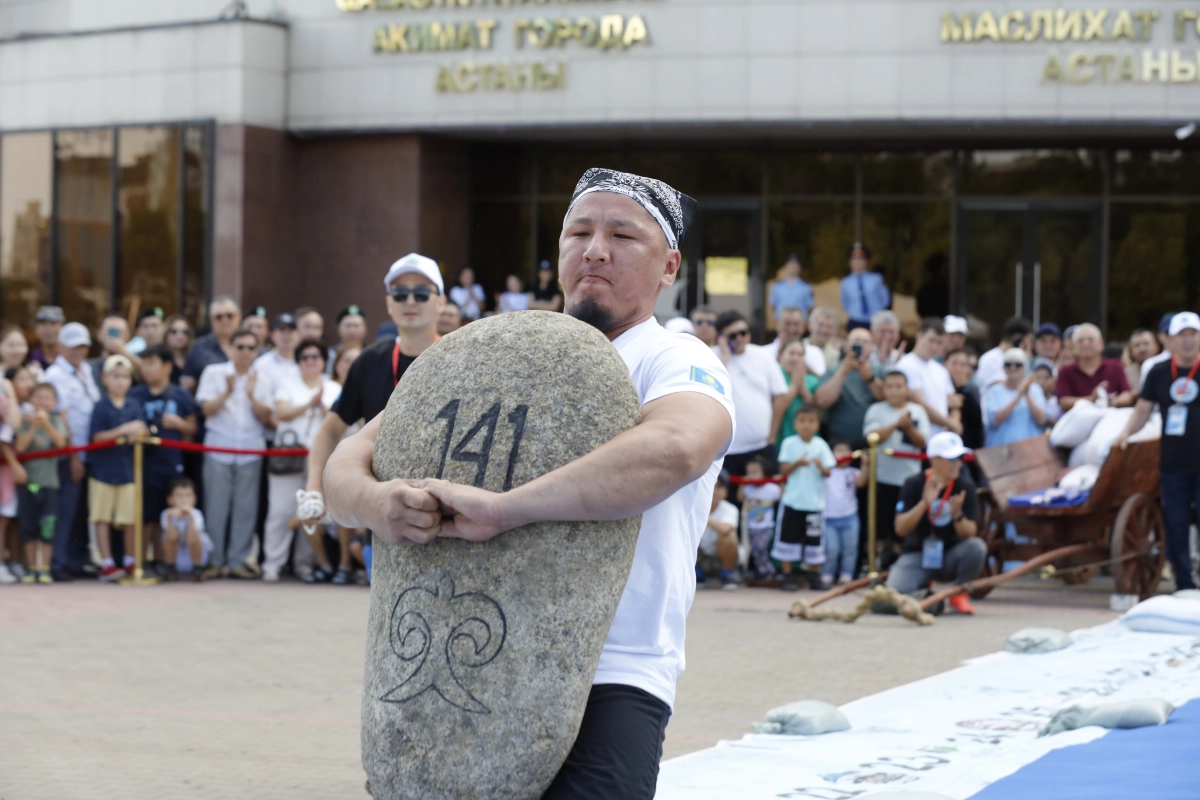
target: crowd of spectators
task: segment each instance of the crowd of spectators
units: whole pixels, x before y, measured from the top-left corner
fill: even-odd
[[[1157,332],[1139,329],[1124,342],[1106,342],[1100,328],[1086,321],[1063,329],[1051,321],[1036,326],[1019,317],[1008,320],[993,343],[972,339],[966,317],[923,318],[911,340],[902,340],[900,318],[889,308],[890,296],[879,275],[866,270],[869,249],[859,243],[849,248],[849,273],[840,283],[841,310],[815,304],[812,287],[801,279],[800,259],[790,256],[767,295],[774,328],[763,345],[750,343],[751,326],[741,313],[700,306],[691,312],[689,325],[677,326],[711,346],[728,368],[738,427],[724,467],[737,495],[720,488],[707,543],[713,557],[725,526],[739,524],[728,512],[740,502],[747,534],[740,558],[747,574],[736,574],[737,553],[726,547],[719,561],[698,561],[698,581],[716,576],[727,589],[740,584],[825,587],[855,579],[865,569],[866,492],[852,492],[867,480],[852,452],[866,448],[869,433],[879,436],[876,531],[882,568],[893,567],[889,583],[907,593],[932,580],[965,580],[978,576],[987,553],[978,537],[980,471],[961,457],[972,449],[1002,445],[1044,435],[1081,399],[1116,409],[1134,405],[1152,367],[1172,357],[1171,313],[1164,316]],[[783,490],[777,495],[763,494],[758,481],[774,475]],[[965,595],[953,603],[960,612],[972,611]],[[924,462],[892,453],[927,454]]]

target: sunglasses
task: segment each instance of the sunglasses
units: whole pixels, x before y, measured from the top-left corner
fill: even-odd
[[[694,325],[698,326],[702,325],[709,326],[715,326],[715,319],[699,318],[694,321]]]
[[[235,349],[239,351],[254,351],[258,349],[256,345],[239,344],[235,345]]]
[[[1026,366],[1024,363],[1014,362],[1007,362],[1003,365],[1005,369],[1022,369]]]
[[[726,334],[726,339],[735,339],[750,335],[749,330],[738,330]]]
[[[390,295],[393,300],[398,303],[406,302],[410,294],[411,294],[415,302],[422,303],[428,302],[435,292],[429,287],[418,287],[411,289],[404,287],[396,287],[391,290]]]
[[[189,335],[191,331],[187,328],[172,328],[167,332],[171,335]]]
[[[304,354],[299,357],[298,361],[322,360],[322,354],[309,352]]]
[[[236,315],[230,312],[225,313],[221,313],[212,315],[212,319],[215,321],[219,321],[233,319]]]

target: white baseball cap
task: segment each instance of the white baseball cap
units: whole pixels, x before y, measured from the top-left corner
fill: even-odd
[[[960,436],[950,431],[945,431],[932,436],[928,442],[926,450],[927,454],[930,458],[938,457],[953,460],[961,458],[972,451],[964,446]]]
[[[969,331],[967,320],[961,316],[951,315],[946,315],[943,321],[944,331],[948,334],[955,333],[967,335]]]
[[[394,280],[402,275],[410,273],[417,273],[427,278],[436,286],[440,295],[445,293],[443,281],[438,264],[430,258],[414,253],[410,253],[392,264],[384,279],[385,289],[389,291]]]
[[[1169,335],[1174,336],[1186,329],[1200,330],[1200,316],[1193,312],[1186,311],[1176,314],[1171,320],[1169,330]],[[60,341],[62,335],[60,332]]]
[[[676,317],[667,321],[663,326],[666,331],[679,333],[694,334],[695,330],[693,323],[687,317]]]
[[[64,325],[60,331],[58,338],[58,343],[63,347],[69,349],[81,346],[90,346],[92,343],[89,331],[82,323],[75,322],[71,322]]]

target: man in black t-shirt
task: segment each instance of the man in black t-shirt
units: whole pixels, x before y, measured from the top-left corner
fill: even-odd
[[[399,330],[399,338],[382,338],[364,349],[351,367],[339,398],[312,439],[309,448],[306,491],[298,503],[298,517],[311,529],[325,516],[322,477],[327,461],[348,428],[358,422],[368,422],[384,410],[398,381],[415,359],[438,339],[437,319],[444,302],[444,287],[438,264],[431,259],[412,253],[397,261],[388,269],[385,279],[387,313]]]
[[[1197,380],[1200,367],[1200,316],[1192,312],[1181,312],[1172,318],[1168,331],[1173,344],[1173,357],[1154,366],[1148,372],[1133,414],[1115,445],[1124,449],[1130,437],[1145,425],[1157,404],[1162,411],[1163,427],[1160,449],[1161,499],[1165,524],[1166,558],[1171,563],[1177,590],[1196,588],[1188,541],[1193,504],[1200,504],[1200,384]]]
[[[958,435],[952,432],[942,432],[929,439],[926,450],[931,462],[931,469],[908,478],[902,487],[896,511],[895,534],[902,539],[901,555],[889,572],[887,585],[904,595],[915,592],[932,580],[953,582],[961,585],[980,576],[987,554],[987,546],[978,536],[979,505],[975,485],[967,472],[962,469],[962,457],[969,452]],[[950,598],[950,605],[959,613],[970,614],[975,612],[965,593]]]

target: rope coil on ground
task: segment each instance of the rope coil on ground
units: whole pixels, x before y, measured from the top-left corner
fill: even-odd
[[[831,609],[815,609],[800,599],[796,601],[789,612],[789,617],[813,621],[830,620],[852,623],[869,611],[876,602],[889,602],[897,608],[900,615],[922,626],[933,625],[934,616],[922,610],[920,602],[914,598],[900,593],[885,585],[877,585],[866,592],[857,606],[853,610]]]

